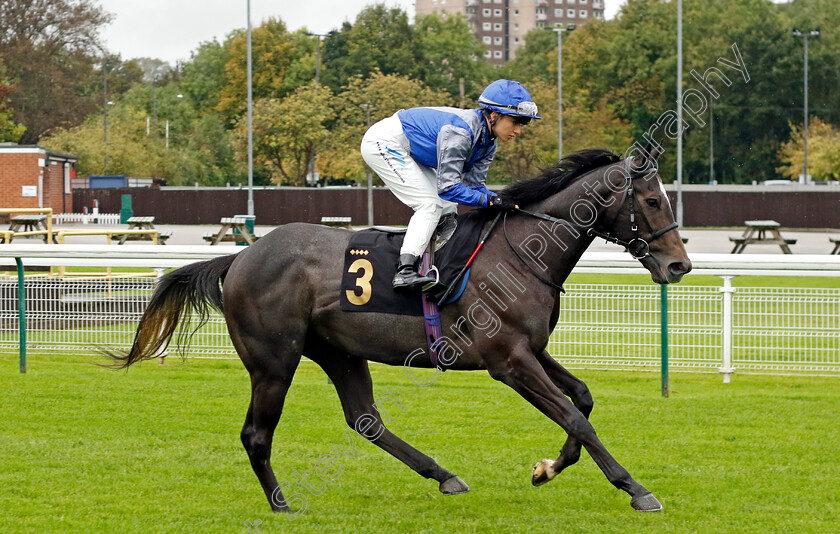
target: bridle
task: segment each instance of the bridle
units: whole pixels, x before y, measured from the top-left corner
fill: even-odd
[[[660,229],[641,236],[636,219],[636,197],[633,187],[633,180],[646,177],[656,171],[645,172],[645,170],[633,172],[630,167],[631,158],[626,158],[625,163],[627,173],[630,177],[615,215],[609,227],[614,227],[625,203],[629,197],[630,228],[635,236],[629,240],[624,240],[607,232],[603,232],[545,214],[528,211],[520,208],[515,208],[516,211],[532,217],[573,228],[577,230],[585,230],[587,236],[601,238],[607,241],[624,247],[634,259],[640,260],[650,256],[650,244],[667,233],[678,228],[678,223],[674,222]],[[539,275],[511,244],[506,231],[507,212],[505,212],[503,227],[504,236],[509,246],[517,258],[530,268],[535,276],[542,282],[562,292],[563,288]],[[638,212],[648,228],[652,228],[650,223],[643,211]]]
[[[625,165],[629,175],[628,186],[625,190],[617,212],[610,227],[614,227],[625,201],[629,198],[630,223],[631,229],[635,236],[628,241],[623,240],[606,232],[601,232],[591,228],[587,229],[587,235],[591,237],[598,237],[610,242],[625,247],[634,259],[640,260],[650,256],[650,243],[667,233],[678,228],[679,224],[674,222],[660,229],[643,236],[639,235],[638,226],[636,222],[636,198],[633,188],[633,180],[646,177],[656,171],[633,173],[630,169],[630,162],[632,158],[626,158]],[[639,211],[641,216],[648,228],[653,228],[643,211]]]

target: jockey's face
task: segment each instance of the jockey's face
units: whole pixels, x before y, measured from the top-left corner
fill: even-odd
[[[518,120],[514,117],[509,115],[503,115],[493,112],[491,115],[491,120],[498,115],[498,119],[492,129],[493,134],[501,141],[508,141],[513,139],[521,133],[522,120]]]

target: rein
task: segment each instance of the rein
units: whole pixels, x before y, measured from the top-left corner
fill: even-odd
[[[526,261],[512,245],[507,235],[506,226],[508,211],[505,211],[503,222],[503,233],[506,241],[511,250],[518,259],[531,270],[532,274],[541,282],[564,294],[565,290],[562,285],[555,284],[551,281],[544,278]],[[549,221],[575,227],[575,226],[565,220],[559,219],[544,214],[534,213],[517,208],[515,210],[531,216]]]
[[[630,170],[630,163],[631,157],[624,161],[630,178],[611,226],[614,227],[625,201],[629,198],[630,222],[630,227],[635,236],[628,241],[622,239],[607,232],[603,232],[590,228],[586,228],[546,214],[527,211],[517,207],[516,211],[535,218],[581,230],[586,230],[586,235],[590,237],[598,237],[610,242],[624,247],[634,259],[640,260],[650,256],[650,243],[661,237],[667,233],[678,228],[679,224],[674,222],[660,229],[643,236],[639,234],[638,225],[636,221],[636,200],[632,183],[634,179],[646,176],[650,173],[644,175],[637,173],[635,177]],[[543,283],[561,292],[565,292],[563,287],[544,278],[526,261],[512,245],[507,235],[506,224],[508,212],[506,210],[503,222],[503,230],[506,242],[511,250],[518,259],[529,268],[537,279]],[[650,229],[650,223],[644,213],[640,211],[640,215]]]

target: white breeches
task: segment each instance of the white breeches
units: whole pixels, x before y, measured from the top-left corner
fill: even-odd
[[[365,134],[361,146],[361,152],[364,160],[377,174],[401,202],[413,209],[414,213],[409,222],[400,254],[411,254],[419,257],[426,249],[439,219],[444,215],[457,212],[457,204],[440,198],[437,191],[437,179],[435,169],[418,164],[410,155],[410,144],[403,131],[399,118],[396,114],[373,125]]]

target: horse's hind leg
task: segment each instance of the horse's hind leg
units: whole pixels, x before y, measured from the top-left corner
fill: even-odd
[[[570,398],[577,409],[588,419],[593,407],[593,400],[588,388],[585,383],[573,375],[545,351],[537,355],[538,361],[554,384],[566,395]],[[568,437],[563,446],[556,460],[545,459],[535,465],[532,476],[532,483],[536,486],[541,485],[551,480],[563,470],[579,461],[581,450],[581,443],[573,437]]]
[[[263,489],[272,509],[279,512],[291,511],[285,500],[270,463],[272,440],[274,432],[282,412],[285,398],[301,356],[297,354],[278,355],[274,352],[267,352],[258,356],[251,350],[247,357],[249,371],[251,376],[252,394],[245,422],[241,432],[241,440],[250,460],[251,465]],[[259,369],[252,366],[258,359],[262,364]]]
[[[347,356],[328,355],[319,357],[312,357],[326,372],[334,384],[342,404],[347,424],[368,440],[398,459],[425,478],[432,478],[439,482],[439,490],[446,495],[469,492],[469,487],[458,477],[440,466],[430,457],[422,453],[395,435],[385,427],[382,421],[380,410],[385,413],[374,401],[371,376],[370,377],[367,361]]]

